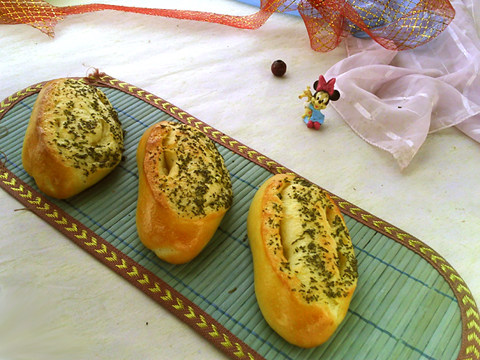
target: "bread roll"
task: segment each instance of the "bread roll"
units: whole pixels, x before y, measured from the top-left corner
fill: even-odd
[[[168,262],[176,264],[185,263],[197,256],[213,236],[225,214],[232,204],[232,187],[229,173],[220,154],[214,144],[206,135],[195,129],[182,123],[163,121],[148,128],[140,140],[137,151],[137,160],[139,176],[138,199],[136,217],[138,235],[144,245],[155,252],[158,257]]]
[[[62,199],[75,195],[96,183],[113,170],[121,160],[123,151],[123,131],[116,112],[102,91],[79,80],[71,79],[58,79],[46,83],[40,92],[34,105],[23,143],[22,158],[23,166],[27,173],[33,177],[39,189],[46,194],[52,197]]]
[[[248,235],[253,256],[255,291],[259,306],[266,321],[279,335],[292,344],[302,347],[309,348],[322,344],[332,335],[345,316],[357,282],[357,264],[349,234],[340,211],[328,195],[318,187],[299,177],[292,175],[275,175],[266,181],[256,193],[250,207],[248,217]]]

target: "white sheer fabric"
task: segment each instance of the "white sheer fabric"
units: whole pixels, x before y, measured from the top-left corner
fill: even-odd
[[[453,126],[480,143],[480,42],[475,24],[471,15],[479,7],[468,1],[454,0],[452,4],[456,11],[455,19],[440,36],[428,43],[413,50],[398,52],[386,50],[373,41],[349,37],[346,41],[349,56],[329,69],[325,75],[327,80],[333,77],[337,78],[336,86],[341,93],[341,100],[331,104],[355,132],[367,142],[391,153],[401,168],[407,167],[429,133]]]

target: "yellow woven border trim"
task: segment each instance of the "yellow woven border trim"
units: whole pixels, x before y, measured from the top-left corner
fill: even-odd
[[[37,92],[40,91],[44,84],[45,83],[41,83],[34,85],[18,92],[15,94],[10,96],[4,100],[0,103],[0,117],[5,113],[7,112],[10,107],[16,104],[16,103],[19,99]]]

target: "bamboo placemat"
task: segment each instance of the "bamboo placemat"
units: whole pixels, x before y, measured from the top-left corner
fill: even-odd
[[[346,318],[332,338],[327,343],[312,349],[302,349],[288,344],[271,330],[260,313],[254,293],[252,260],[246,233],[246,218],[250,202],[258,187],[272,174],[291,172],[283,166],[211,127],[159,97],[102,73],[96,73],[83,79],[101,88],[114,106],[125,130],[125,159],[110,175],[90,189],[70,199],[59,201],[41,194],[32,179],[23,169],[21,159],[23,138],[34,102],[44,83],[40,83],[18,92],[0,103],[0,141],[0,186],[43,219],[67,236],[72,241],[198,332],[214,345],[234,359],[480,359],[480,321],[477,306],[465,282],[445,259],[424,243],[381,219],[332,194],[343,213],[352,238],[359,267],[359,282]],[[234,194],[234,204],[225,217],[211,242],[197,258],[185,265],[173,265],[163,262],[141,244],[136,234],[135,219],[138,179],[135,157],[136,148],[140,137],[148,126],[162,120],[180,121],[200,129],[215,141],[231,174]]]

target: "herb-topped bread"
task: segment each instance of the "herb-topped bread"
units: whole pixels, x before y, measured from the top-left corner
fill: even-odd
[[[287,341],[297,346],[309,348],[324,343],[334,332],[346,315],[357,281],[357,263],[347,228],[341,213],[335,204],[326,192],[302,178],[291,175],[275,175],[266,181],[255,194],[248,215],[248,235],[253,256],[255,292],[260,308],[265,319],[274,330]]]
[[[154,251],[160,259],[176,264],[188,262],[198,255],[215,233],[223,217],[231,205],[233,196],[230,175],[219,152],[212,141],[203,133],[187,125],[175,122],[164,121],[153,125],[143,134],[137,149],[137,160],[139,175],[139,182],[136,221],[139,238],[146,247]]]
[[[121,160],[124,148],[123,141],[123,131],[116,112],[103,92],[98,89],[79,80],[73,79],[57,79],[46,83],[40,92],[34,105],[23,143],[22,160],[24,168],[34,179],[40,190],[50,196],[61,199],[67,198],[77,194],[93,185],[103,178],[115,168]]]

